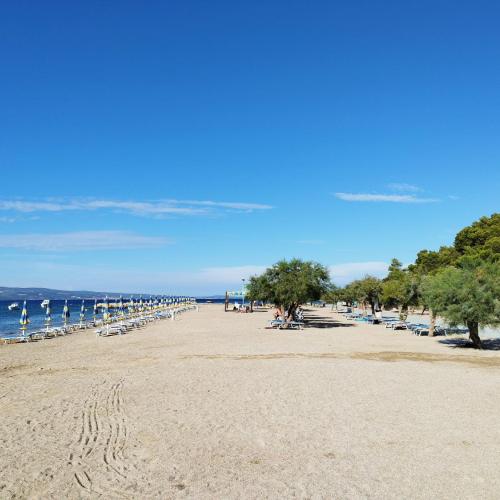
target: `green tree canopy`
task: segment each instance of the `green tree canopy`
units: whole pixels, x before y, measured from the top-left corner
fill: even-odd
[[[461,255],[470,255],[477,256],[483,259],[494,260],[500,258],[500,214],[496,213],[489,217],[482,217],[477,221],[461,230],[455,237],[454,246],[457,252]]]
[[[288,320],[292,317],[298,306],[307,302],[320,299],[324,294],[328,292],[331,286],[328,270],[319,263],[297,259],[293,259],[289,261],[282,260],[266,270],[262,275],[251,277],[247,290],[247,297],[251,300],[261,300],[272,303],[284,311],[288,311]]]
[[[434,275],[429,275],[423,280],[422,292],[426,301],[437,314],[443,317],[452,325],[464,324],[469,328],[470,337],[476,348],[483,348],[479,335],[479,326],[496,326],[500,324],[500,263],[484,261],[478,258],[469,258],[463,260],[460,267],[448,267],[439,271]]]
[[[405,316],[409,306],[414,305],[418,305],[420,297],[419,289],[420,279],[418,274],[408,269],[403,269],[401,261],[393,258],[388,270],[388,276],[382,281],[381,300],[386,308],[398,307],[401,316]]]
[[[362,279],[356,280],[349,285],[348,286],[349,291],[355,296],[357,301],[369,304],[373,315],[379,306],[382,289],[382,284],[381,280],[373,276],[367,275]]]
[[[445,267],[456,264],[460,256],[454,247],[443,246],[437,251],[422,250],[418,253],[414,264],[408,265],[408,270],[416,274],[423,275],[432,274]]]

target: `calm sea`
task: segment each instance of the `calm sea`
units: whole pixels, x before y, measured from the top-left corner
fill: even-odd
[[[20,327],[20,319],[23,302],[17,301],[20,307],[20,310],[9,311],[8,306],[14,301],[0,301],[0,337],[4,337],[18,334]],[[29,332],[38,330],[44,328],[45,324],[45,309],[41,307],[41,300],[28,300],[27,307],[30,321],[27,331]],[[51,326],[60,326],[63,324],[62,313],[64,304],[64,300],[51,300]],[[69,323],[78,323],[80,319],[81,300],[72,300],[68,302],[70,313]],[[89,300],[85,302],[86,311],[85,315],[87,320],[92,320],[94,301]],[[224,299],[207,299],[201,298],[196,301],[201,304],[207,302],[224,304]],[[98,318],[103,316],[99,313]]]

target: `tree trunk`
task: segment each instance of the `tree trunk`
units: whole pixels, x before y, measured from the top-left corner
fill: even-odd
[[[374,301],[370,301],[370,303],[372,315],[375,315],[375,303]]]
[[[288,311],[288,315],[285,322],[290,323],[292,320],[293,322],[294,314],[298,306],[298,304],[293,303],[289,306]]]
[[[408,317],[408,307],[407,305],[403,305],[401,309],[400,318],[401,321],[406,321]]]
[[[430,319],[429,332],[428,336],[433,338],[435,330],[436,316],[434,312],[435,311],[430,310]]]
[[[483,349],[483,347],[479,334],[478,329],[479,331],[479,326],[477,322],[472,321],[468,321],[467,324],[468,330],[469,328],[470,339],[473,343],[476,349]]]

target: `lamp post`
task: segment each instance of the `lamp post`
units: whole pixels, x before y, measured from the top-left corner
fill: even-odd
[[[244,304],[244,297],[245,299],[244,292],[244,287],[245,279],[243,278],[241,279],[242,283],[242,307]]]

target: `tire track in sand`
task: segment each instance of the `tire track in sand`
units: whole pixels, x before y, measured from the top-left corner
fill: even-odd
[[[103,496],[113,495],[124,498],[129,498],[123,490],[127,482],[127,474],[129,467],[136,468],[134,463],[129,463],[126,453],[126,449],[129,435],[123,395],[124,379],[110,385],[105,381],[100,384],[93,385],[88,396],[85,400],[79,416],[79,427],[77,433],[77,438],[70,451],[68,460],[69,464],[74,470],[74,479],[79,488],[92,495]]]

